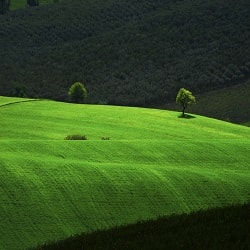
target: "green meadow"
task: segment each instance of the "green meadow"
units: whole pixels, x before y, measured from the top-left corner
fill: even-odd
[[[0,237],[0,249],[23,249],[36,246],[45,242],[59,240],[83,232],[89,232],[167,215],[187,213],[203,209],[244,203],[250,201],[250,172],[249,168],[250,138],[249,129],[250,128],[192,114],[189,119],[179,118],[180,113],[166,110],[114,106],[73,104],[51,101],[0,97],[0,218],[1,222]],[[81,141],[64,140],[66,135],[81,134],[86,136],[89,140]],[[109,140],[102,140],[101,137],[109,137]]]

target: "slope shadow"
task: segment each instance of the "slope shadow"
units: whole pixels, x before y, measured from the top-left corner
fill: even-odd
[[[183,114],[185,115],[182,114],[177,117],[180,118],[190,119],[197,118],[195,116],[188,114]]]

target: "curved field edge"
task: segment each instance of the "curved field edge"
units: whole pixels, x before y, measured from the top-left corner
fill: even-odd
[[[25,139],[48,140],[52,139],[61,140],[70,134],[83,134],[92,140],[100,140],[101,137],[109,137],[113,140],[158,139],[215,139],[250,138],[249,129],[238,125],[227,123],[217,120],[195,115],[193,119],[184,119],[178,118],[180,113],[171,111],[142,108],[132,108],[115,106],[95,105],[81,105],[48,101],[24,102],[15,105],[11,105],[5,106],[0,109],[1,115],[1,124],[0,139]],[[0,98],[0,104],[2,99],[6,102],[6,99]],[[9,103],[13,101],[10,97]],[[15,99],[15,101],[23,99]]]
[[[247,249],[250,244],[248,229],[250,225],[250,204],[248,204],[203,210],[189,214],[176,215],[160,218],[156,220],[145,221],[130,225],[120,227],[116,227],[108,230],[94,232],[90,234],[80,234],[61,241],[48,243],[42,245],[34,249],[50,250],[65,249],[69,250],[82,249],[88,250],[93,249],[109,249],[159,249],[210,249]]]

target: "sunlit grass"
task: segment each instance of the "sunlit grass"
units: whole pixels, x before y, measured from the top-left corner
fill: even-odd
[[[0,98],[0,103],[14,103],[9,105],[0,106],[0,161],[1,165],[0,186],[0,217],[2,226],[0,233],[0,249],[23,249],[43,242],[67,237],[73,234],[125,224],[169,214],[195,211],[199,209],[245,202],[250,200],[249,190],[250,186],[249,155],[250,151],[249,128],[195,115],[195,119],[179,119],[179,113],[161,110],[95,105],[83,105],[45,101],[32,101],[20,102],[24,99]],[[83,141],[75,141],[63,140],[69,134],[85,134],[89,140]],[[101,140],[108,136],[110,140]]]

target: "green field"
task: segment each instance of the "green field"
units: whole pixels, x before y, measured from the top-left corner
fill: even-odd
[[[192,119],[179,118],[178,112],[152,109],[94,105],[81,105],[42,100],[35,100],[0,97],[0,216],[1,223],[0,236],[0,249],[22,249],[34,246],[47,241],[62,239],[74,234],[106,228],[175,213],[180,214],[207,208],[246,202],[250,200],[250,175],[249,164],[250,142],[249,128],[195,115]],[[71,134],[82,134],[87,136],[88,141],[65,141],[65,137]],[[110,140],[103,141],[100,137],[109,137]]]

